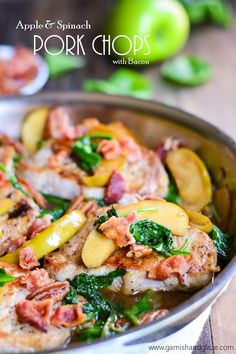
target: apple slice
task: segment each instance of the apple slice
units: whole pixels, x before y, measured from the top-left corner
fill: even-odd
[[[211,199],[212,195],[212,187],[210,177],[206,167],[202,160],[198,156],[195,152],[187,148],[181,148],[170,152],[167,156],[166,161],[167,165],[171,172],[177,185],[180,196],[182,200],[182,205],[187,209],[194,211],[200,211],[203,207],[207,205]]]
[[[164,226],[170,229],[173,234],[177,236],[182,236],[186,234],[189,222],[188,216],[184,210],[179,206],[173,203],[168,202],[164,201],[149,200],[145,200],[139,202],[122,207],[118,209],[121,216],[125,216],[129,214],[133,210],[137,211],[138,219],[143,220],[148,219]]]
[[[89,234],[87,238],[83,247],[81,256],[84,263],[88,268],[93,268],[101,266],[104,261],[112,254],[117,247],[114,242],[110,239],[107,238],[102,234],[95,229],[94,228]]]
[[[46,107],[41,107],[34,110],[27,115],[23,123],[22,130],[22,141],[27,150],[32,154],[37,150],[37,147],[38,143],[43,137],[45,126],[48,115],[49,109]]]

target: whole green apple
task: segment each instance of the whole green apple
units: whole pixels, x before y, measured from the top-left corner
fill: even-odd
[[[164,60],[174,55],[181,50],[188,38],[190,25],[188,16],[183,6],[176,0],[118,0],[113,12],[109,17],[107,24],[107,33],[111,35],[113,52],[117,55],[126,59],[131,58],[136,61],[148,61],[151,63]]]

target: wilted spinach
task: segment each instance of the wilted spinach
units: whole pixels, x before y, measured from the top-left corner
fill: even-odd
[[[134,324],[136,325],[140,325],[141,323],[137,315],[140,315],[145,313],[151,310],[150,301],[147,296],[145,296],[139,300],[131,309],[125,310],[124,311],[125,316]]]
[[[11,282],[15,280],[15,278],[13,277],[4,270],[6,269],[0,268],[0,287],[2,287],[7,283]]]
[[[102,159],[99,153],[96,152],[97,146],[97,144],[93,142],[89,136],[84,136],[76,141],[73,145],[73,150],[75,154],[79,157],[79,164],[82,169],[89,173],[100,163]]]
[[[156,223],[150,220],[140,220],[130,225],[130,232],[134,237],[136,241],[146,245],[160,253],[164,255],[170,254],[169,253],[172,248],[173,242],[172,234],[170,230],[162,225]]]
[[[216,226],[214,225],[212,230],[209,235],[212,239],[217,250],[219,256],[223,258],[227,258],[228,256],[229,248],[229,244],[228,242],[229,238],[230,237]]]
[[[164,197],[165,200],[173,203],[178,204],[180,203],[180,198],[177,187],[175,183],[173,178],[170,178],[168,194]]]
[[[51,209],[41,209],[39,217],[43,217],[44,215],[48,215],[48,214],[52,216],[52,222],[56,221],[57,220],[62,216],[63,216],[65,212],[69,205],[69,201],[58,197],[53,195],[47,194],[43,194],[44,198],[51,204],[56,206],[55,207]]]
[[[108,210],[107,210],[106,214],[102,215],[97,217],[97,219],[94,224],[97,228],[97,230],[100,226],[102,224],[111,218],[112,216],[119,217],[118,211],[112,206],[113,207]]]

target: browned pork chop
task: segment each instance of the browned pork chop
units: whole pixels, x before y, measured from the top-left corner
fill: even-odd
[[[57,251],[52,253],[45,258],[45,267],[51,276],[61,281],[68,278],[73,279],[78,273],[85,272],[89,274],[105,274],[117,268],[124,268],[127,272],[122,279],[117,279],[115,284],[113,284],[113,290],[120,290],[126,294],[133,294],[137,292],[143,292],[149,289],[160,291],[181,290],[192,290],[200,288],[209,283],[212,279],[215,271],[217,271],[217,252],[214,246],[213,242],[207,234],[193,227],[189,227],[185,236],[181,237],[173,236],[175,249],[181,248],[188,239],[189,245],[187,251],[192,254],[188,256],[176,255],[167,258],[154,252],[150,255],[138,258],[132,257],[127,257],[127,249],[117,249],[106,261],[102,266],[98,268],[88,269],[84,266],[81,257],[81,251],[87,235],[92,230],[94,219],[91,218],[77,235],[64,245]]]

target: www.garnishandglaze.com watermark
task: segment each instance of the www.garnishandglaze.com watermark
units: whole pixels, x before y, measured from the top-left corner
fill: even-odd
[[[232,351],[234,354],[236,351],[236,345],[219,345],[221,346],[215,345],[200,345],[202,344],[196,345],[189,345],[186,344],[182,345],[148,345],[148,350],[151,352],[158,352],[160,351],[168,353],[172,351],[176,351],[176,353],[187,351],[194,351],[198,352],[209,353],[209,351],[213,351],[214,352],[218,351],[221,353],[223,353],[227,351]]]

